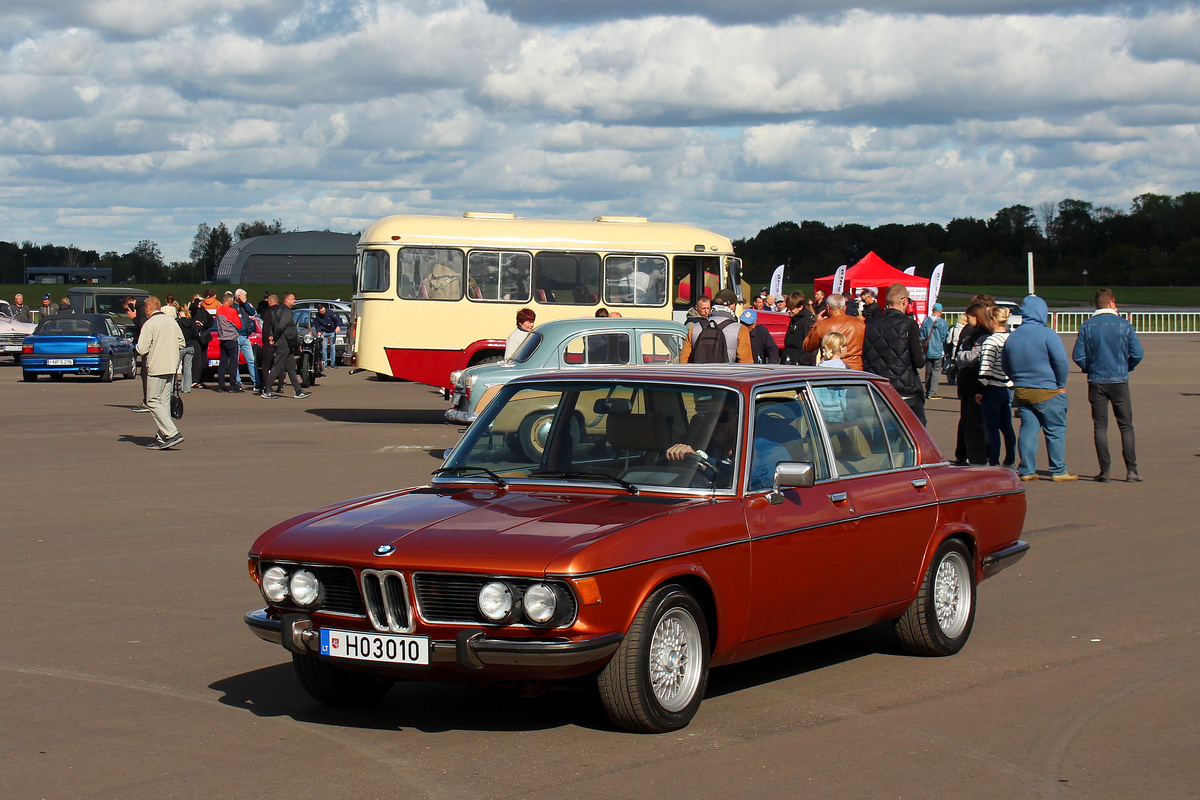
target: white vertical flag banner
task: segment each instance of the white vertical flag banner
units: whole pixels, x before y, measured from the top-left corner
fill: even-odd
[[[904,273],[910,275],[915,275],[916,270],[916,266],[914,265],[904,270]]]
[[[776,300],[781,299],[783,292],[783,282],[785,266],[781,264],[775,270],[770,281],[769,288],[769,292]]]
[[[834,277],[832,288],[832,294],[840,294],[844,292],[845,276],[847,269],[847,265],[843,264],[837,270]]]
[[[932,311],[933,304],[936,303],[941,288],[944,266],[944,262],[938,264],[934,269],[930,279],[928,299],[928,308]]]

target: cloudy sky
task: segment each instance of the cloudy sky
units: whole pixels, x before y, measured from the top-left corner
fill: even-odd
[[[1123,208],[1142,191],[1173,194],[1200,189],[1200,6],[1195,2],[1107,2],[1084,0],[253,0],[6,0],[0,8],[0,240],[45,242],[124,252],[145,237],[159,242],[167,260],[185,259],[198,223],[281,218],[286,228],[356,231],[383,214],[507,211],[528,217],[586,218],[608,212],[695,223],[737,238],[784,219],[884,223],[989,216],[1003,206],[1076,198]]]

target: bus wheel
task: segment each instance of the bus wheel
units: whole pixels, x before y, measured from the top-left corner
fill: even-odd
[[[470,366],[476,366],[500,362],[503,360],[503,355],[499,354],[493,354],[480,359],[472,364]]]

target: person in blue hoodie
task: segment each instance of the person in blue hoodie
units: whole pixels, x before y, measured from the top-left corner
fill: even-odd
[[[1070,363],[1059,334],[1047,327],[1048,307],[1043,299],[1030,294],[1022,302],[1023,323],[1008,337],[1001,356],[1002,368],[1014,384],[1014,402],[1021,425],[1018,437],[1018,472],[1022,481],[1035,480],[1038,449],[1038,431],[1042,431],[1045,438],[1051,481],[1075,481],[1079,477],[1066,471],[1065,441],[1068,400],[1066,389]]]
[[[1108,407],[1111,403],[1121,436],[1122,452],[1127,471],[1127,482],[1143,481],[1137,470],[1132,409],[1129,385],[1129,374],[1144,358],[1144,350],[1131,323],[1118,315],[1115,296],[1109,288],[1097,290],[1095,297],[1096,313],[1081,325],[1071,358],[1088,376],[1089,398],[1094,426],[1094,439],[1100,470],[1094,480],[1107,483],[1110,479],[1110,456],[1107,437]]]

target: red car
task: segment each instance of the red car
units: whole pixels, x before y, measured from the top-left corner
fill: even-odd
[[[219,365],[220,353],[220,344],[215,332],[215,323],[213,335],[207,346],[207,368],[205,373],[206,377],[215,379]],[[261,351],[262,343],[262,323],[260,318],[253,318],[256,331],[249,336],[255,357],[257,366],[261,369],[262,365]],[[239,350],[238,361],[238,374],[248,374],[247,362]]]
[[[1022,558],[1029,546],[1019,539],[1027,506],[1022,485],[1007,468],[953,467],[885,379],[857,371],[765,365],[681,366],[596,369],[584,374],[545,373],[507,383],[455,446],[428,486],[355,499],[297,516],[262,533],[250,550],[249,571],[267,604],[244,618],[254,633],[289,650],[300,681],[310,695],[328,703],[361,703],[380,698],[395,680],[535,683],[591,675],[613,723],[628,730],[662,732],[688,725],[703,700],[709,669],[890,620],[905,650],[926,655],[952,655],[965,645],[974,623],[977,582]],[[545,421],[546,445],[536,458],[508,442],[530,420]]]

